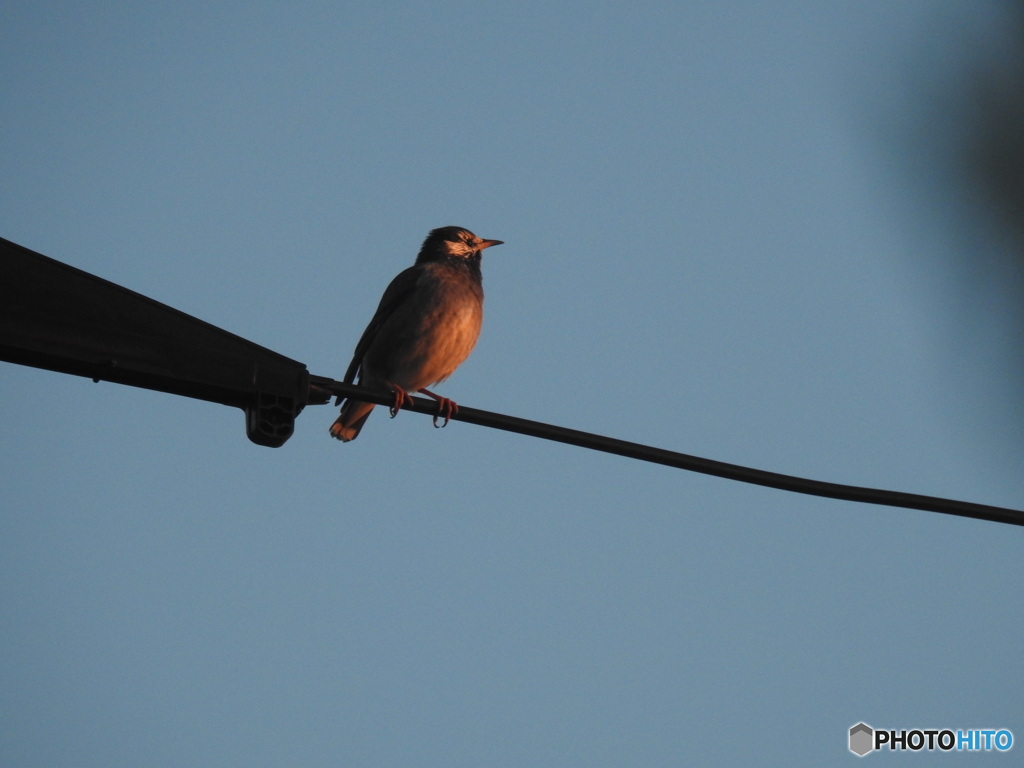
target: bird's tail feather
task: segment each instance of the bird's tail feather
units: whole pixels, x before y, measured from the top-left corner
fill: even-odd
[[[375,406],[373,403],[367,403],[359,401],[346,400],[337,419],[331,426],[329,431],[332,436],[344,442],[348,442],[355,439]]]

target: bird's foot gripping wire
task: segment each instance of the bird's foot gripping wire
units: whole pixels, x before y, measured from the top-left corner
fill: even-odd
[[[388,381],[388,385],[394,390],[394,400],[389,409],[390,417],[394,418],[402,407],[407,405],[411,407],[412,399],[410,395],[402,388]]]
[[[451,399],[435,394],[424,388],[418,391],[437,401],[438,405],[437,413],[433,416],[433,424],[435,428],[439,428],[438,419],[443,418],[444,420],[440,428],[446,427],[452,416],[458,412],[458,405]]]

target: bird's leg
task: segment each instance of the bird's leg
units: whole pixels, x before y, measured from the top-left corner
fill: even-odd
[[[392,419],[394,418],[402,407],[411,403],[412,398],[403,388],[391,382],[385,382],[394,390],[394,400],[389,410]]]
[[[437,421],[439,417],[443,417],[444,421],[441,427],[447,426],[451,417],[458,412],[458,405],[452,400],[434,393],[424,388],[422,388],[418,391],[432,398],[438,402],[438,409],[433,418],[434,427],[438,428]]]

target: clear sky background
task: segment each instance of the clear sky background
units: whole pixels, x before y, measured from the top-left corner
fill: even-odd
[[[6,3],[0,11],[0,235],[166,303],[339,378],[388,281],[411,262],[428,229],[453,223],[507,243],[485,253],[486,320],[477,351],[439,391],[465,404],[782,473],[1024,508],[1022,419],[1004,359],[1006,302],[965,265],[999,243],[964,211],[937,149],[958,131],[955,113],[935,120],[935,100],[1000,49],[1007,16],[993,3],[896,2]],[[846,730],[861,719],[877,727],[1008,728],[1024,741],[1024,537],[1018,527],[792,495],[456,423],[437,431],[424,416],[376,412],[354,444],[329,439],[333,407],[308,407],[282,449],[249,444],[241,412],[213,404],[1,363],[0,764],[7,766],[626,766],[847,764]],[[971,765],[1010,765],[1024,747],[977,757]]]

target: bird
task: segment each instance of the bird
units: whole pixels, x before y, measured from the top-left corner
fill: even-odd
[[[446,380],[469,355],[476,344],[482,324],[483,293],[480,255],[487,248],[502,244],[501,240],[482,239],[464,227],[446,226],[431,230],[424,240],[413,265],[400,272],[387,287],[374,315],[359,340],[344,378],[345,383],[364,386],[391,390],[395,396],[389,412],[393,418],[404,405],[411,403],[410,391],[423,393],[438,402],[434,422],[443,417],[442,428],[458,410],[457,403],[425,389]],[[332,437],[347,443],[357,437],[375,405],[350,398],[344,401],[340,414],[329,430]]]

